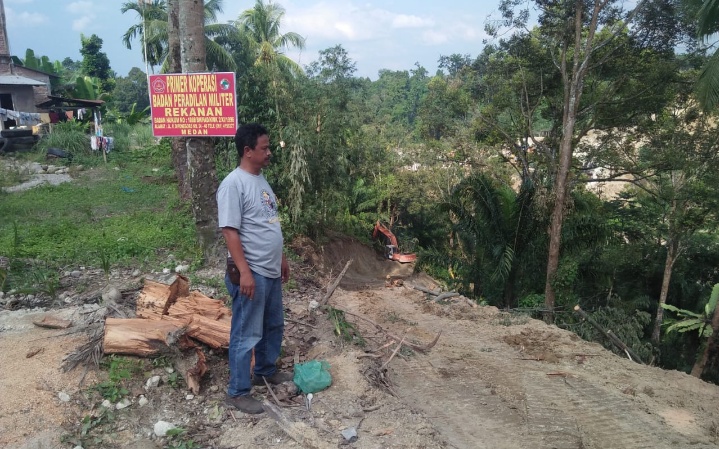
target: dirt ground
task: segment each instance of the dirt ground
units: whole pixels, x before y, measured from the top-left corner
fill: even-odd
[[[203,379],[201,394],[193,397],[184,388],[173,388],[168,367],[150,365],[135,383],[128,386],[129,407],[106,414],[87,389],[107,373],[81,367],[62,373],[62,359],[87,341],[86,323],[102,312],[86,278],[84,294],[74,295],[74,279],[63,278],[64,290],[76,300],[60,307],[18,308],[0,311],[0,447],[13,449],[60,448],[275,448],[550,448],[719,448],[719,387],[681,373],[637,364],[554,326],[489,307],[473,307],[463,296],[438,303],[415,287],[439,288],[429,276],[412,272],[412,267],[385,260],[371,249],[349,239],[337,237],[320,249],[307,242],[295,242],[294,249],[301,259],[291,263],[294,281],[286,295],[286,335],[281,367],[286,368],[295,361],[320,360],[328,361],[333,385],[315,394],[309,410],[304,397],[278,391],[282,424],[268,414],[253,416],[227,410],[222,403],[228,374],[226,353],[207,350],[209,371]],[[343,312],[347,323],[338,327],[324,309],[312,309],[312,301],[320,301],[349,258],[354,261],[328,303]],[[122,305],[129,308],[140,289],[141,278],[118,272],[112,277],[123,293]],[[41,329],[31,322],[49,314],[74,321],[74,326],[64,330]],[[184,429],[183,441],[154,436],[153,427],[159,421],[166,421]],[[209,286],[191,285],[222,300],[225,293]],[[163,381],[154,389],[143,388],[146,379],[159,374]],[[266,388],[255,388],[255,396],[273,401]],[[337,335],[337,327],[355,336],[349,342]],[[435,346],[422,352],[437,338]]]

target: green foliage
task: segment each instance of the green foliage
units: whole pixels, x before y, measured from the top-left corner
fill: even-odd
[[[90,145],[90,138],[81,122],[61,122],[54,125],[53,132],[43,137],[36,145],[36,150],[44,154],[49,148],[58,148],[75,156],[83,154],[88,155],[92,152]]]
[[[699,338],[709,338],[714,333],[711,324],[712,317],[717,306],[717,302],[719,298],[719,284],[715,284],[708,300],[701,313],[696,313],[688,310],[680,309],[678,307],[668,304],[661,304],[662,308],[676,313],[680,319],[672,323],[668,322],[664,324],[669,324],[666,330],[667,333],[676,332],[682,333],[697,330]]]
[[[7,166],[4,164],[0,164],[0,188],[7,187],[19,184],[28,180],[30,177],[29,172],[21,170],[15,167]]]
[[[81,67],[82,73],[88,77],[99,79],[100,92],[110,93],[114,87],[114,80],[112,76],[109,59],[105,53],[101,51],[103,40],[94,34],[89,37],[81,35],[81,47],[80,52],[83,57]],[[94,97],[74,97],[76,98],[95,99]]]
[[[177,389],[181,387],[184,381],[183,377],[179,375],[180,374],[176,371],[172,371],[174,372],[168,374],[167,379],[168,383],[172,388]]]
[[[644,337],[645,329],[651,322],[652,318],[651,314],[639,310],[630,302],[623,302],[617,298],[612,298],[607,306],[598,308],[589,314],[603,329],[611,329],[614,334],[637,354],[642,360],[647,361],[651,359],[654,352],[651,344]],[[562,327],[567,327],[585,340],[601,342],[605,348],[618,354],[625,355],[619,350],[590,324],[584,321],[576,322],[574,316],[564,315],[559,315],[557,324]]]
[[[118,401],[128,394],[127,383],[135,376],[140,375],[143,371],[144,365],[143,361],[114,355],[110,356],[102,360],[100,366],[107,371],[108,379],[93,386],[92,389],[98,392],[102,398],[106,399],[114,403]]]
[[[167,432],[167,436],[169,440],[168,445],[168,449],[199,449],[201,446],[195,443],[192,439],[188,439],[186,436],[187,430],[179,427],[177,428],[171,429]]]
[[[347,321],[344,312],[341,310],[330,307],[328,309],[328,317],[333,324],[337,336],[342,338],[344,341],[356,344],[362,348],[366,343],[355,325]]]
[[[0,220],[0,254],[8,255],[11,260],[7,284],[19,286],[27,285],[31,280],[25,273],[33,272],[19,262],[21,258],[37,260],[44,269],[57,270],[68,264],[103,266],[111,263],[117,268],[157,262],[164,248],[170,248],[179,257],[191,258],[196,252],[194,229],[191,212],[185,207],[180,207],[176,188],[170,171],[169,150],[164,144],[139,151],[110,153],[108,166],[94,158],[99,167],[74,173],[75,181],[55,186],[40,186],[26,191],[9,194],[3,193],[0,203],[0,217],[12,217],[12,220]],[[76,156],[73,162],[93,162],[79,160]]]
[[[115,87],[112,93],[112,107],[118,110],[122,114],[128,114],[134,108],[139,111],[144,111],[144,109],[150,105],[147,82],[147,75],[137,67],[133,67],[129,72],[127,77],[117,77]]]

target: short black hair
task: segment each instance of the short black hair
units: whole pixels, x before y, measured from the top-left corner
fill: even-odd
[[[269,135],[268,130],[263,125],[256,123],[248,123],[240,126],[237,130],[235,136],[235,143],[239,158],[243,157],[245,147],[254,148],[256,147],[258,138],[263,135]]]

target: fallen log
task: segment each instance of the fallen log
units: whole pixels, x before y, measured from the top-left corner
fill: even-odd
[[[434,297],[434,301],[437,302],[454,297],[459,296],[460,296],[460,294],[456,292],[446,292],[439,294],[435,299]]]
[[[194,315],[200,315],[212,320],[220,320],[225,319],[229,322],[231,314],[230,309],[224,305],[222,301],[208,297],[197,291],[191,291],[188,295],[175,299],[169,307],[166,314],[174,317],[178,317],[182,318]]]
[[[122,354],[126,355],[151,356],[165,352],[167,348],[173,346],[172,342],[177,339],[177,332],[183,330],[182,322],[178,320],[151,320],[139,318],[129,319],[107,318],[105,321],[103,341],[103,353],[108,354]]]
[[[431,290],[428,288],[418,285],[412,284],[411,286],[412,288],[423,292],[431,295],[436,296],[440,295],[442,289],[438,290]]]
[[[72,326],[72,321],[58,318],[51,316],[45,316],[39,320],[33,320],[33,324],[39,327],[51,329],[66,329]]]
[[[229,317],[225,317],[221,320],[214,320],[198,314],[191,315],[187,328],[187,335],[190,337],[202,342],[215,349],[225,349],[229,348],[230,330],[231,322]]]
[[[160,319],[163,315],[167,315],[170,307],[180,298],[186,297],[190,295],[188,278],[178,274],[170,285],[151,280],[145,280],[145,285],[136,303],[136,314],[138,317],[152,319]]]

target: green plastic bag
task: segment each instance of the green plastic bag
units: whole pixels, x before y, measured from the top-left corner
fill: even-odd
[[[331,375],[329,371],[330,365],[325,361],[312,360],[304,363],[294,365],[294,376],[293,380],[300,391],[306,394],[320,391],[330,386],[332,381]]]

